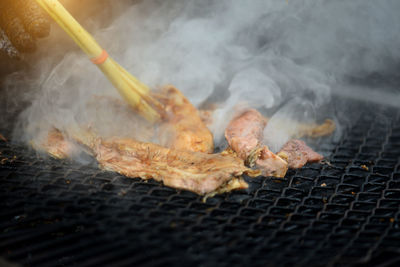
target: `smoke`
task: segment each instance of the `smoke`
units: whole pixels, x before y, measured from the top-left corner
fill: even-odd
[[[326,0],[279,1],[257,0],[249,1],[229,0],[207,1],[185,0],[146,0],[133,3],[129,1],[110,1],[113,6],[108,14],[115,19],[105,28],[97,27],[95,17],[90,24],[96,38],[121,65],[153,89],[166,84],[173,84],[185,94],[193,104],[199,107],[206,102],[217,102],[211,127],[217,144],[222,142],[224,128],[235,113],[246,107],[256,107],[269,117],[271,122],[265,131],[269,143],[276,149],[289,138],[293,129],[274,128],[274,122],[283,117],[292,118],[298,121],[313,121],[335,116],[334,114],[318,112],[330,104],[333,91],[337,84],[345,82],[348,76],[360,76],[373,72],[395,72],[393,66],[400,61],[400,20],[398,13],[400,2],[396,0],[373,1],[369,0],[336,1]],[[65,129],[75,124],[95,124],[106,135],[120,134],[146,140],[153,138],[145,134],[140,136],[134,131],[140,124],[140,119],[134,118],[131,127],[125,124],[129,116],[117,119],[122,114],[100,100],[95,107],[88,105],[97,96],[119,98],[117,93],[97,69],[91,65],[82,52],[72,49],[71,43],[56,29],[53,35],[43,46],[35,67],[38,71],[32,73],[22,82],[15,83],[22,75],[15,74],[9,77],[7,84],[14,87],[18,85],[24,100],[30,104],[20,116],[17,136],[26,140],[38,138],[51,127]],[[60,47],[60,40],[68,44]]]

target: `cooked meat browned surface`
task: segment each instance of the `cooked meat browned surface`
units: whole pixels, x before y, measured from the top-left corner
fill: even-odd
[[[271,152],[266,145],[261,149],[259,158],[256,161],[256,168],[260,169],[263,176],[265,176],[284,177],[287,171],[288,167],[288,163],[280,157]]]
[[[288,162],[290,168],[294,169],[303,167],[306,163],[311,162],[317,162],[323,159],[323,156],[314,151],[306,145],[304,141],[294,139],[287,142],[280,151],[277,155],[284,159]]]
[[[139,142],[129,139],[112,138],[107,140],[103,140],[88,132],[78,130],[76,131],[71,131],[72,138],[89,149],[97,160],[102,168],[119,173],[132,178],[139,177],[143,179],[148,179],[152,178],[174,188],[189,190],[202,195],[212,193],[216,191],[245,188],[245,182],[228,183],[233,179],[239,177],[249,169],[244,166],[243,160],[237,157],[231,155],[211,154],[182,150],[168,149],[155,144]]]
[[[65,139],[63,135],[59,130],[53,129],[48,133],[47,138],[44,139],[40,144],[34,143],[32,143],[32,145],[35,149],[47,152],[49,155],[55,158],[62,159],[69,157],[77,151],[77,147],[76,146],[72,141]]]
[[[263,137],[263,130],[266,125],[266,120],[256,109],[251,109],[244,112],[232,120],[231,121],[225,131],[225,137],[228,143],[233,150],[237,153],[239,157],[245,160],[251,155],[254,150],[261,146],[261,144]]]
[[[238,156],[245,160],[248,165],[252,166],[255,164],[256,168],[260,169],[262,175],[267,176],[284,177],[287,170],[287,162],[270,151],[267,146],[262,146],[263,132],[266,125],[267,121],[256,109],[250,109],[235,117],[229,124],[225,132],[225,136],[231,148],[236,152]]]
[[[172,86],[166,86],[163,90],[159,100],[164,104],[167,115],[166,121],[161,125],[159,130],[160,134],[160,144],[163,146],[168,147],[173,149],[195,151],[208,153],[212,153],[214,149],[213,138],[212,134],[203,121],[198,111],[181,92]]]

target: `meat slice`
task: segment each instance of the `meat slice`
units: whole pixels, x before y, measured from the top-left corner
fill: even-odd
[[[201,195],[209,194],[215,191],[220,190],[226,186],[231,190],[244,187],[243,183],[235,183],[232,187],[229,183],[231,180],[240,176],[249,170],[240,158],[228,155],[212,154],[182,150],[169,149],[155,144],[139,142],[129,139],[112,138],[104,140],[89,132],[78,131],[72,134],[73,138],[79,143],[89,148],[101,167],[107,170],[114,171],[126,176],[134,178],[139,177],[143,179],[148,179],[152,178],[158,181],[162,181],[166,186],[192,191]]]
[[[225,137],[229,144],[232,149],[236,152],[238,156],[244,160],[248,159],[256,149],[260,147],[263,137],[263,129],[265,128],[267,121],[258,111],[254,109],[250,109],[241,114],[233,119],[229,124],[225,131]]]
[[[172,86],[166,86],[158,97],[165,106],[165,108],[167,115],[166,121],[161,125],[159,130],[160,134],[159,137],[161,145],[173,149],[211,153],[214,151],[213,136],[211,132],[204,123],[198,111],[181,92]]]
[[[317,162],[323,159],[323,156],[314,151],[308,146],[306,145],[304,141],[294,139],[289,141],[285,144],[277,155],[284,159],[288,162],[289,168],[297,169],[303,167],[306,163]]]
[[[247,165],[251,166],[255,165],[260,170],[262,175],[267,176],[284,177],[287,170],[287,162],[270,151],[267,146],[262,146],[263,132],[266,125],[267,121],[256,109],[250,109],[233,119],[225,130],[225,136],[230,146],[237,154],[241,158],[246,161]]]
[[[287,171],[288,167],[288,163],[280,157],[275,154],[269,150],[267,146],[265,146],[261,149],[259,157],[256,161],[256,168],[260,169],[263,176],[265,176],[284,177]]]

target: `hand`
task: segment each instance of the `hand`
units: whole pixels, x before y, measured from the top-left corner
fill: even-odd
[[[50,19],[36,2],[35,0],[0,0],[0,59],[6,55],[11,58],[19,58],[22,53],[33,53],[36,49],[36,39],[48,36],[50,31]],[[107,0],[59,0],[72,15],[80,21],[85,18],[94,17],[108,7],[111,1]]]
[[[0,50],[11,58],[18,58],[21,53],[30,53],[35,51],[36,47],[35,39],[42,38],[48,36],[50,31],[50,22],[40,7],[34,0],[2,0],[0,3]]]
[[[22,68],[26,65],[22,59],[25,53],[33,53],[36,49],[36,40],[48,36],[50,31],[51,18],[40,7],[35,0],[0,0],[0,83],[3,76],[18,70]],[[78,21],[83,21],[87,18],[99,17],[98,14],[107,9],[112,1],[106,0],[59,0]]]

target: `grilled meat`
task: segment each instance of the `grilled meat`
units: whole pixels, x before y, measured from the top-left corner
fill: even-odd
[[[99,163],[101,167],[107,170],[115,171],[128,177],[139,177],[143,179],[148,179],[152,178],[158,181],[162,181],[166,186],[192,191],[201,195],[208,194],[219,190],[241,188],[245,187],[243,183],[238,183],[228,186],[230,181],[248,171],[241,159],[229,155],[213,154],[209,154],[184,150],[169,149],[155,144],[139,142],[129,139],[124,139],[114,138],[103,140],[88,132],[84,133],[79,130],[72,134],[73,138],[79,143],[86,146],[92,153]]]
[[[246,161],[246,164],[252,167],[255,164],[257,168],[261,170],[262,175],[269,176],[284,177],[287,170],[287,163],[281,158],[277,156],[269,150],[267,146],[262,146],[263,132],[266,125],[267,121],[259,112],[253,109],[250,109],[233,119],[228,126],[225,132],[225,136],[230,146],[237,154],[241,158]]]
[[[284,177],[287,171],[288,167],[288,163],[280,157],[275,154],[269,150],[267,146],[265,146],[261,149],[259,157],[255,162],[256,168],[260,169],[263,176],[265,176]]]
[[[238,156],[244,160],[247,160],[250,155],[260,146],[263,138],[263,130],[265,127],[267,122],[263,116],[259,112],[254,109],[251,109],[246,111],[240,115],[234,118],[229,124],[225,131],[225,136],[231,148],[236,152]]]
[[[287,161],[289,165],[289,167],[294,169],[303,167],[306,163],[317,162],[323,159],[323,156],[314,151],[306,145],[304,141],[294,139],[289,141],[285,144],[277,155]]]
[[[163,146],[179,150],[197,151],[199,152],[212,153],[214,149],[213,138],[212,134],[202,120],[197,110],[181,92],[172,86],[166,86],[163,90],[161,96],[159,96],[161,102],[165,105],[165,109],[167,113],[166,121],[160,127],[160,144]]]
[[[302,141],[294,139],[286,143],[277,155],[271,152],[266,146],[262,146],[263,132],[268,120],[262,116],[257,110],[250,109],[233,119],[228,126],[225,132],[225,136],[230,146],[237,154],[240,157],[246,161],[247,165],[253,166],[254,164],[262,171],[262,175],[267,176],[272,176],[283,177],[287,171],[287,167],[292,168],[300,168],[308,162],[317,162],[323,159],[323,156],[315,152]],[[320,137],[330,134],[335,130],[335,125],[333,121],[328,119],[322,125],[314,124],[300,124],[299,136]]]
[[[69,140],[64,138],[63,134],[59,131],[53,128],[48,134],[46,139],[42,142],[38,144],[33,142],[31,143],[34,148],[40,151],[46,152],[51,156],[58,159],[62,159],[67,158],[79,150],[73,142]]]

